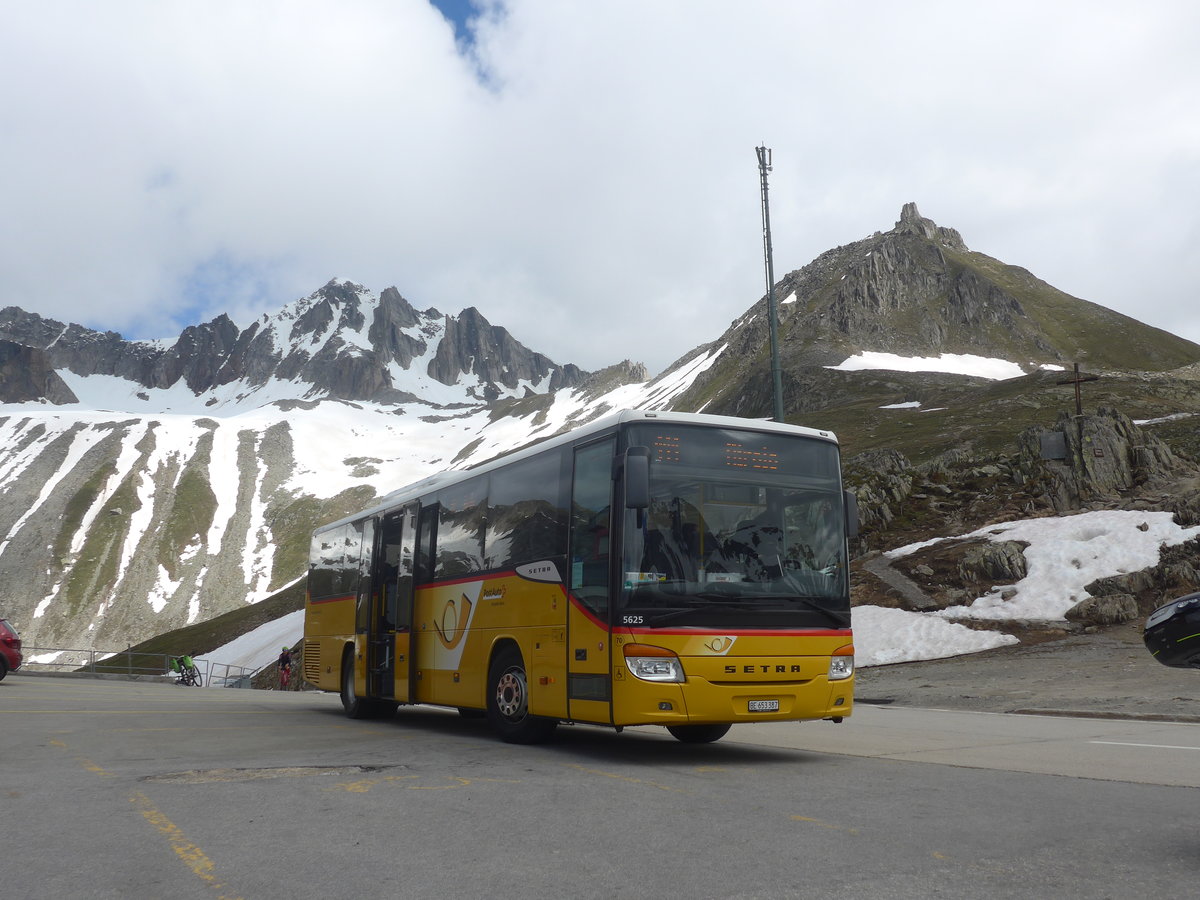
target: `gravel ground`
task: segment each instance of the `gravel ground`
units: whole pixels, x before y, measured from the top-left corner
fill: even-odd
[[[949,659],[860,668],[856,676],[856,702],[997,712],[1017,712],[1200,722],[1200,671],[1170,668],[1157,663],[1142,643],[1140,621],[1084,634],[1073,634]]]

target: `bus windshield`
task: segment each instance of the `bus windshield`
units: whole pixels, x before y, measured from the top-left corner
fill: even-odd
[[[850,627],[844,511],[836,445],[816,438],[749,431],[641,425],[630,428],[630,444],[649,447],[651,502],[647,511],[625,511],[622,582],[615,617],[616,624],[775,627]]]

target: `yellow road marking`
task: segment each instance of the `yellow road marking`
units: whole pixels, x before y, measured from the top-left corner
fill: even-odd
[[[336,790],[354,793],[364,793],[381,784],[393,783],[421,778],[417,775],[404,775],[400,776],[377,776],[364,778],[348,782],[340,782],[325,790],[331,791]],[[498,779],[488,778],[470,779],[459,776],[446,776],[451,784],[429,785],[418,784],[403,786],[407,790],[451,790],[479,783],[496,783],[517,784],[521,781],[514,779]]]
[[[87,759],[82,757],[76,757],[77,761],[87,770],[93,773],[109,777],[115,777],[115,773],[110,772],[106,770]]]
[[[417,775],[404,775],[402,776],[383,776],[361,779],[349,782],[340,782],[326,790],[342,790],[347,792],[360,793],[368,792],[373,787],[379,784],[389,782],[395,782],[407,779],[416,779]]]
[[[411,789],[418,790],[436,790],[453,789],[459,787],[471,785],[472,781],[469,779],[457,776],[450,776],[451,780],[458,783],[454,784],[433,786],[416,786]]]
[[[73,759],[77,762],[85,769],[96,774],[114,778],[116,774],[108,771],[84,757],[74,754]],[[51,739],[48,744],[70,753],[70,749],[66,743],[57,739]]]
[[[166,837],[176,855],[198,877],[215,890],[221,891],[225,886],[216,880],[213,863],[199,847],[187,840],[180,829],[152,804],[148,797],[138,791],[129,799],[138,809],[144,819]],[[235,900],[222,892],[217,896],[222,900]]]

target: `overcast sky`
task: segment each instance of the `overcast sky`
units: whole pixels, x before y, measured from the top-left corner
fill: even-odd
[[[756,144],[772,147],[771,210],[777,278],[830,248],[891,228],[908,200],[939,224],[959,229],[970,248],[1027,268],[1059,288],[1200,342],[1200,51],[1200,5],[1193,2],[805,2],[801,0],[513,0],[486,7],[457,42],[453,25],[428,0],[41,0],[4,5],[0,42],[0,303],[138,338],[165,337],[226,310],[242,325],[341,276],[380,290],[393,284],[414,306],[455,313],[471,305],[534,350],[591,369],[632,357],[658,371],[696,345],[713,339],[765,292]]]

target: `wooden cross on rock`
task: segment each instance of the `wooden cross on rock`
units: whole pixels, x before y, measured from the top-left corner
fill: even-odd
[[[1077,416],[1082,416],[1082,408],[1080,387],[1080,383],[1098,380],[1100,376],[1096,375],[1081,375],[1080,368],[1078,363],[1074,363],[1073,370],[1073,377],[1065,380],[1058,381],[1057,384],[1063,385],[1068,384],[1073,384],[1075,392],[1076,412]]]

